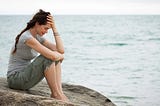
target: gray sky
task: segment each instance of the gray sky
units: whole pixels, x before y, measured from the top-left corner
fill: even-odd
[[[38,11],[40,8],[50,12],[54,14],[160,14],[160,0],[0,0],[0,14],[32,14]]]

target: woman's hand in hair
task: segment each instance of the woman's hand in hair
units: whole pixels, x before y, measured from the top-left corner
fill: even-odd
[[[53,16],[49,15],[47,16],[47,20],[48,22],[47,23],[51,25],[51,27],[55,34],[57,31],[54,20]]]

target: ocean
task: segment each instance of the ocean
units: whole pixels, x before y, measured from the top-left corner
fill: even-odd
[[[159,106],[160,104],[160,48],[160,15],[54,15],[57,28],[59,32],[64,43],[65,49],[65,59],[62,65],[62,81],[66,83],[86,86],[97,91],[106,96],[114,103],[118,106]],[[0,66],[1,68],[0,77],[6,77],[9,54],[11,47],[14,42],[15,37],[24,27],[25,29],[26,23],[33,17],[30,15],[0,15],[0,22],[1,23],[0,30]],[[53,38],[52,32],[50,29],[48,33],[44,36],[53,42],[55,42]]]

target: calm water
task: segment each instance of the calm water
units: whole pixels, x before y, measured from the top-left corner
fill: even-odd
[[[65,60],[62,67],[63,71],[62,78],[63,76],[63,82],[74,84],[82,85],[96,90],[108,97],[118,106],[159,106],[160,104],[160,49],[160,16],[55,16],[57,27],[60,33],[65,45]],[[0,16],[0,24],[1,22],[0,31],[0,66],[1,68],[0,77],[5,77],[7,69],[7,65],[9,56],[9,51],[14,41],[15,35],[19,33],[25,26],[28,21],[30,20],[31,16]],[[46,38],[53,39],[51,31],[46,35]]]

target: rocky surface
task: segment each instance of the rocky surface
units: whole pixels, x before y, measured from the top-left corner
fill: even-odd
[[[7,82],[5,78],[0,78],[0,106],[115,106],[108,98],[99,93],[95,91],[82,86],[76,85],[63,84],[63,88],[64,92],[70,100],[73,103],[66,103],[56,99],[50,98],[50,91],[46,82],[44,81],[41,82],[37,85],[31,89],[27,91],[15,90],[8,88]]]

